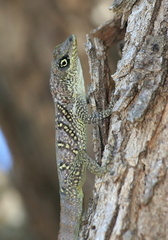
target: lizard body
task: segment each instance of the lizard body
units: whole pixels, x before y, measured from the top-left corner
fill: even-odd
[[[111,107],[104,112],[96,113],[90,116],[88,111],[82,70],[77,50],[77,41],[75,36],[71,35],[66,41],[56,47],[53,52],[54,58],[51,65],[50,90],[54,101],[55,109],[56,139],[57,168],[60,187],[60,195],[61,207],[59,240],[77,240],[78,236],[81,219],[83,200],[83,196],[82,187],[84,183],[86,174],[86,167],[93,173],[97,175],[101,175],[106,172],[106,166],[101,167],[98,163],[89,157],[86,153],[86,123],[94,123],[101,119],[108,117],[111,113]]]

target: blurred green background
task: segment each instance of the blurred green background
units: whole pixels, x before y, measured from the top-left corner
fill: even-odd
[[[52,57],[52,51],[56,45],[62,42],[72,33],[76,35],[78,39],[79,53],[83,68],[86,84],[89,82],[89,72],[86,53],[84,49],[85,35],[102,23],[112,18],[112,13],[108,9],[112,2],[100,0],[60,0],[31,0],[27,1],[21,0],[0,0],[0,126],[6,139],[13,158],[13,166],[11,170],[0,167],[0,240],[55,240],[57,235],[59,224],[59,201],[58,182],[56,170],[54,140],[55,136],[54,123],[54,107],[49,90],[50,64]],[[87,190],[91,189],[90,182],[91,175],[88,175],[88,180],[86,184]],[[0,144],[0,151],[2,154],[2,147]],[[5,156],[0,155],[1,158]]]

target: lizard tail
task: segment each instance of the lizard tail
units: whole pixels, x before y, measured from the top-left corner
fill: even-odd
[[[74,196],[74,198],[69,198],[66,196],[61,196],[61,204],[60,223],[60,229],[59,233],[58,240],[78,240],[78,236],[81,220],[82,209],[83,201],[83,196],[79,195],[78,196]]]

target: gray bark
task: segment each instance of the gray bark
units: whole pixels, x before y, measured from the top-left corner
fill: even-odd
[[[94,129],[94,139],[98,139],[98,136],[104,136],[99,140],[94,141],[97,160],[100,156],[100,152],[104,149],[102,161],[102,165],[109,157],[111,172],[106,174],[102,179],[96,179],[93,197],[93,202],[88,210],[88,218],[82,228],[80,239],[87,239],[102,240],[107,239],[114,240],[121,239],[125,240],[132,239],[168,239],[168,203],[167,176],[168,156],[168,77],[167,40],[168,2],[165,0],[141,1],[133,1],[134,4],[128,4],[132,1],[120,1],[120,8],[114,8],[117,14],[115,19],[94,30],[90,35],[93,39],[92,44],[89,38],[86,46],[90,61],[92,79],[91,96],[91,101],[93,109],[97,106],[99,111],[108,104],[105,100],[102,104],[101,99],[108,99],[107,95],[111,90],[110,86],[108,66],[106,59],[107,50],[113,43],[119,40],[124,30],[118,27],[118,24],[121,19],[123,27],[127,19],[127,25],[124,39],[125,43],[122,53],[122,57],[118,64],[115,74],[112,77],[115,83],[115,90],[113,96],[114,102],[114,106],[109,125],[107,120]],[[93,50],[97,60],[93,61],[92,54]]]

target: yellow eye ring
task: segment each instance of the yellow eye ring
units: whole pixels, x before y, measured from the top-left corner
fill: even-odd
[[[60,59],[58,64],[59,68],[63,68],[61,69],[69,67],[70,63],[70,59],[68,55],[63,56],[61,59]]]
[[[64,60],[63,58],[60,62],[60,67],[66,67],[68,63],[67,61],[68,60],[64,58]]]

